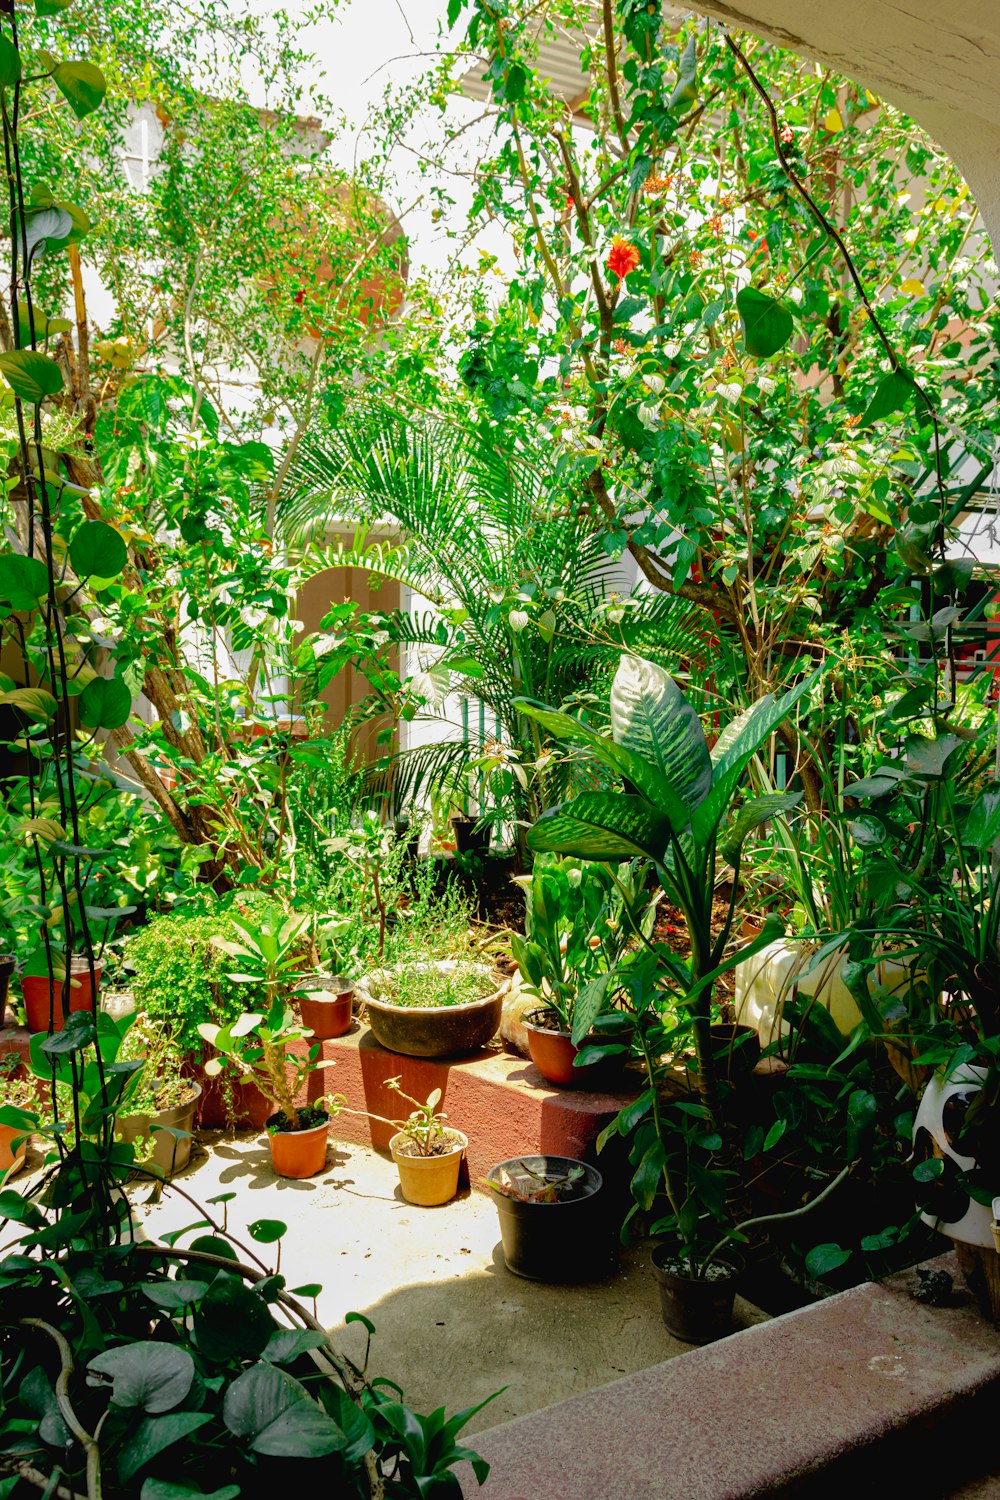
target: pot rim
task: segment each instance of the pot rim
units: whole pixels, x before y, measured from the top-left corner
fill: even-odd
[[[353,997],[356,989],[356,982],[343,980],[342,976],[315,976],[318,980],[327,982],[328,987],[322,986],[313,989],[301,984],[293,993],[293,997],[300,1000],[304,998],[313,1003],[336,1003],[348,996]]]
[[[510,986],[510,978],[506,979],[499,987],[480,999],[449,1006],[423,1006],[398,1004],[372,996],[368,987],[368,980],[384,974],[398,975],[407,971],[424,972],[434,969],[451,973],[461,965],[458,960],[439,960],[397,965],[372,971],[357,981],[355,991],[361,1001],[368,1007],[399,1015],[413,1014],[418,1015],[460,1015],[483,1009],[500,1001]],[[466,966],[488,977],[496,972],[487,965],[477,963]]]
[[[580,1159],[545,1153],[526,1153],[519,1157],[506,1159],[493,1165],[484,1176],[499,1209],[501,1202],[516,1204],[529,1208],[543,1208],[547,1210],[558,1208],[570,1208],[597,1195],[604,1188],[604,1175],[591,1164]],[[540,1158],[553,1162],[565,1163],[569,1166],[581,1166],[596,1177],[596,1182],[586,1175],[584,1184],[585,1192],[579,1197],[551,1202],[532,1202],[514,1197],[503,1192],[493,1181],[493,1175],[503,1167],[523,1166],[525,1161]]]
[[[179,1103],[151,1113],[143,1112],[137,1112],[130,1114],[123,1113],[118,1116],[121,1120],[128,1120],[145,1119],[152,1123],[160,1121],[167,1116],[182,1114],[196,1107],[203,1091],[201,1084],[193,1080],[185,1079],[192,1092],[184,1100]]]
[[[456,1154],[464,1153],[468,1149],[469,1141],[464,1132],[450,1126],[446,1128],[461,1138],[461,1143],[455,1145],[448,1151],[432,1156],[425,1157],[406,1154],[398,1156],[394,1148],[397,1141],[401,1139],[406,1133],[401,1131],[394,1133],[389,1142],[389,1149],[395,1162],[403,1161],[407,1163],[428,1164],[438,1164],[449,1160]]]
[[[713,1264],[726,1268],[730,1274],[724,1277],[717,1277],[711,1280],[699,1276],[695,1277],[664,1268],[659,1262],[659,1257],[682,1262],[685,1258],[674,1244],[664,1243],[653,1247],[650,1256],[656,1275],[689,1285],[720,1287],[733,1281],[742,1273],[745,1263],[737,1253],[723,1254],[713,1257]]]
[[[280,1111],[275,1111],[265,1122],[263,1127],[269,1138],[276,1135],[285,1136],[303,1137],[317,1133],[321,1130],[325,1131],[329,1129],[330,1118],[328,1114],[323,1121],[317,1125],[301,1128],[296,1131],[271,1129],[272,1121],[276,1120]]]

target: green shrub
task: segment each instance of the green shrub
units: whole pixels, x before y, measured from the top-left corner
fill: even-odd
[[[134,969],[133,990],[138,1008],[153,1018],[166,1022],[183,1051],[200,1056],[205,1046],[196,1029],[200,1023],[226,1024],[245,1012],[251,999],[248,988],[227,977],[235,961],[211,943],[214,936],[232,939],[238,936],[226,910],[205,914],[170,913],[153,919],[131,939],[128,955]]]

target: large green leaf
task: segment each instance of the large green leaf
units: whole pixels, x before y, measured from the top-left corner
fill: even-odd
[[[583,986],[578,993],[574,1007],[571,1039],[576,1046],[580,1046],[592,1029],[595,1022],[605,1008],[608,988],[613,976],[610,972],[605,972]]]
[[[112,1400],[120,1408],[140,1407],[152,1415],[167,1412],[184,1400],[194,1380],[195,1366],[191,1354],[177,1346],[154,1341],[140,1341],[114,1348],[96,1356],[88,1362],[88,1369],[93,1372],[110,1375],[114,1382]]]
[[[750,286],[741,289],[737,294],[736,300],[743,326],[745,347],[748,354],[760,358],[768,358],[778,352],[788,341],[792,335],[794,327],[793,317],[787,305],[766,295]]]
[[[57,394],[63,387],[62,373],[57,363],[46,355],[29,349],[20,349],[0,354],[0,372],[17,397],[32,405],[40,404],[46,397]]]
[[[187,1411],[145,1417],[123,1444],[118,1454],[118,1479],[125,1486],[141,1468],[159,1453],[188,1435],[212,1419],[211,1413]]]
[[[528,833],[528,846],[535,852],[552,852],[601,861],[644,857],[662,861],[673,831],[670,820],[652,808],[644,798],[635,795],[596,792],[583,794],[543,813]]]
[[[962,833],[963,841],[981,854],[988,853],[1000,837],[1000,783],[994,782],[987,786],[980,794],[970,809]]]
[[[52,64],[51,54],[40,53],[49,68],[49,75],[68,102],[77,118],[82,119],[97,109],[104,99],[107,88],[106,78],[97,66],[85,60],[73,61]]]
[[[84,521],[77,529],[71,541],[69,551],[70,564],[78,576],[83,579],[93,577],[108,579],[116,577],[123,571],[127,557],[126,545],[123,538],[114,527],[103,521],[95,519]]]
[[[628,748],[604,737],[569,714],[519,698],[515,703],[520,712],[538,722],[550,733],[588,746],[602,763],[635,786],[652,804],[669,817],[677,833],[687,827],[690,820],[689,809],[653,764]]]
[[[96,677],[89,682],[80,696],[79,703],[81,722],[88,728],[113,730],[125,724],[131,711],[132,699],[128,687],[122,679],[117,677],[107,678]]]
[[[236,1358],[256,1358],[262,1354],[275,1330],[275,1323],[264,1300],[238,1277],[220,1273],[210,1285],[196,1312],[194,1326],[199,1349],[206,1359],[225,1363]]]
[[[17,83],[21,77],[21,63],[19,51],[5,34],[0,33],[0,87],[7,87]]]
[[[769,694],[758,701],[740,720],[738,731],[730,736],[725,730],[720,739],[723,748],[713,761],[714,778],[711,791],[692,816],[692,830],[697,840],[704,844],[713,836],[725,815],[740,780],[750,760],[787,716],[795,705],[810,692],[822,673],[821,667],[776,700]]]
[[[914,393],[915,385],[913,378],[903,370],[891,371],[882,378],[862,416],[861,427],[867,427],[903,410]]]
[[[149,1477],[143,1483],[139,1500],[236,1500],[241,1494],[241,1487],[237,1484],[226,1485],[209,1492],[185,1484]]]
[[[740,855],[743,844],[750,833],[772,818],[795,807],[802,800],[802,792],[763,795],[748,802],[741,808],[727,834],[721,851],[726,861],[735,867]]]
[[[615,673],[610,696],[610,714],[614,740],[618,745],[649,764],[689,810],[694,809],[706,796],[712,784],[712,767],[704,732],[697,714],[668,673],[655,664],[638,657],[625,656]]]
[[[227,1427],[236,1437],[246,1439],[254,1452],[271,1456],[289,1458],[317,1458],[346,1449],[347,1439],[338,1424],[312,1400],[303,1386],[290,1375],[270,1364],[256,1364],[238,1377],[226,1391],[223,1407],[223,1419]]]
[[[38,600],[47,594],[49,581],[48,571],[43,561],[36,557],[30,557],[15,553],[6,553],[0,557],[0,597],[7,601],[13,609],[21,611],[32,609]]]

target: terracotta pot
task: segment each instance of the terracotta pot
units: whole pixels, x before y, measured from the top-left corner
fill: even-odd
[[[278,1115],[272,1115],[266,1123],[273,1167],[276,1174],[287,1178],[302,1179],[314,1176],[324,1169],[326,1162],[328,1138],[328,1120],[324,1120],[321,1124],[298,1131],[280,1131],[273,1128]]]
[[[732,1319],[738,1269],[732,1264],[718,1265],[728,1273],[715,1279],[693,1278],[674,1266],[678,1258],[676,1247],[668,1245],[657,1247],[652,1254],[653,1269],[658,1283],[662,1318],[669,1334],[685,1343],[702,1345],[727,1336],[732,1330]]]
[[[447,1129],[445,1138],[455,1141],[451,1149],[439,1155],[424,1157],[404,1154],[400,1148],[407,1138],[401,1131],[390,1139],[389,1148],[398,1169],[402,1193],[408,1202],[421,1206],[439,1206],[451,1200],[457,1191],[462,1157],[468,1145],[468,1138],[458,1130]]]
[[[36,976],[22,975],[21,986],[28,1031],[33,1034],[48,1031],[51,1013],[53,1032],[64,1030],[65,1020],[62,1001],[62,981],[51,979],[48,975]],[[92,1011],[91,975],[89,965],[78,960],[72,960],[71,967],[70,1011]],[[101,963],[94,963],[94,977],[99,988],[103,969]]]
[[[30,1138],[24,1139],[18,1149],[16,1155],[12,1149],[12,1142],[17,1138],[24,1138],[27,1134],[24,1129],[13,1126],[0,1125],[0,1175],[14,1175],[23,1168]]]
[[[259,1131],[264,1128],[274,1109],[273,1103],[251,1082],[247,1082],[234,1076],[207,1078],[201,1065],[195,1065],[186,1070],[203,1088],[198,1111],[198,1124],[202,1129],[225,1128],[232,1125],[249,1126]]]
[[[624,1083],[624,1066],[617,1056],[589,1065],[577,1066],[574,1060],[581,1049],[573,1044],[569,1032],[552,1030],[538,1024],[532,1018],[539,1013],[534,1011],[525,1016],[522,1021],[532,1062],[549,1082],[559,1085],[594,1091],[620,1086]]]
[[[179,1104],[151,1115],[141,1114],[115,1117],[115,1138],[132,1144],[141,1136],[150,1136],[152,1149],[149,1161],[163,1172],[164,1177],[171,1177],[185,1168],[189,1162],[196,1112],[202,1091],[199,1084],[191,1082],[189,1097]],[[186,1137],[175,1137],[163,1126],[188,1132]],[[161,1128],[153,1131],[153,1126]]]
[[[358,997],[365,1005],[367,1018],[377,1041],[389,1050],[408,1056],[433,1058],[465,1055],[483,1048],[495,1034],[499,1026],[507,984],[480,1000],[454,1006],[404,1006],[377,999],[377,991],[380,974],[376,971],[363,979],[358,986]],[[456,967],[455,960],[443,960],[434,966],[446,972]],[[486,965],[472,965],[487,977],[491,972]],[[397,971],[405,977],[405,966]]]
[[[340,979],[318,976],[307,981],[311,989],[304,989],[298,996],[298,1004],[302,1023],[311,1029],[316,1040],[332,1039],[343,1035],[350,1029],[353,1018],[354,986]]]

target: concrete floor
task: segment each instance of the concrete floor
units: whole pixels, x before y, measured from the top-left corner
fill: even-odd
[[[302,1183],[274,1177],[266,1137],[205,1132],[177,1186],[201,1203],[230,1190],[239,1195],[227,1205],[229,1231],[247,1243],[246,1226],[263,1217],[286,1222],[280,1266],[289,1286],[322,1282],[317,1314],[333,1333],[336,1344],[360,1362],[367,1339],[362,1325],[343,1322],[348,1311],[363,1312],[376,1326],[368,1374],[387,1376],[403,1386],[408,1404],[421,1411],[467,1407],[506,1387],[469,1425],[469,1432],[488,1428],[686,1352],[687,1347],[668,1336],[660,1320],[656,1286],[642,1251],[623,1252],[619,1273],[602,1283],[576,1287],[541,1286],[508,1273],[501,1254],[496,1209],[485,1193],[468,1191],[441,1209],[418,1209],[401,1198],[394,1164],[367,1147],[331,1142],[325,1172]],[[146,1188],[133,1192],[139,1231],[154,1239],[202,1218],[189,1203],[167,1187],[158,1203],[148,1204]],[[764,1314],[737,1302],[737,1323],[759,1321]],[[271,1264],[273,1247],[256,1246],[261,1258]]]

